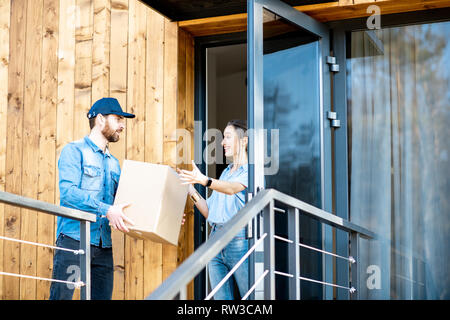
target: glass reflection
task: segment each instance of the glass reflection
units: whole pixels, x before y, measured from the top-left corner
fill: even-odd
[[[270,129],[279,129],[279,172],[274,175],[266,175],[266,183],[272,187],[316,206],[320,206],[320,156],[318,72],[317,54],[318,48],[317,42],[312,43],[264,55],[264,122],[270,140]],[[271,144],[267,143],[267,154],[271,154]]]
[[[450,46],[449,42],[450,22],[438,23],[385,29],[374,32],[355,32],[351,34],[351,45],[347,67],[349,126],[350,209],[352,221],[377,233],[380,238],[376,241],[364,241],[361,250],[362,257],[361,276],[362,298],[373,299],[450,299],[450,250],[448,246],[450,242],[450,163],[449,159],[450,151]]]
[[[266,11],[264,17],[264,126],[267,131],[268,141],[270,142],[275,129],[279,137],[278,171],[274,174],[266,170],[266,188],[273,188],[321,208],[320,142],[319,101],[319,80],[318,43],[310,34]],[[301,250],[300,268],[302,276],[322,280],[322,263],[320,254],[309,250]],[[321,233],[320,224],[316,221],[301,215],[300,224],[300,242],[321,248]],[[301,299],[321,299],[323,286],[303,281],[301,287]],[[287,245],[276,241],[276,270],[287,273]],[[288,286],[286,277],[277,276],[276,281],[277,285],[276,294],[277,299],[287,299]],[[287,237],[287,224],[286,215],[276,215],[276,234]],[[266,143],[266,158],[271,157],[273,152],[271,143]],[[272,164],[266,164],[267,169]]]

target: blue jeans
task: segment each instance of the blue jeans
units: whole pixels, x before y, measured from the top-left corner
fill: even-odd
[[[246,229],[244,228],[239,232],[223,250],[210,261],[208,265],[209,271],[209,276],[211,284],[211,289],[214,289],[217,285],[229,272],[248,251],[248,241],[246,238]],[[236,281],[241,297],[242,297],[247,293],[249,284],[248,267],[248,257],[233,274],[214,295],[215,300],[234,300],[234,281]],[[221,226],[214,225],[210,235],[212,235]]]
[[[112,248],[103,248],[91,245],[91,300],[111,300],[113,288],[113,261]],[[53,272],[53,279],[76,282],[79,281],[80,271],[80,256],[68,251],[56,250],[54,255]],[[52,282],[50,289],[50,300],[71,300],[73,296],[74,286],[70,284]],[[80,249],[80,242],[69,237],[61,233],[57,238],[56,246],[76,250]]]

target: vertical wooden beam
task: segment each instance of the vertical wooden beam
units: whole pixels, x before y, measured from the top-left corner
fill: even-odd
[[[110,14],[110,0],[92,0],[93,4],[93,26],[92,49],[92,67],[91,100],[89,105],[85,105],[83,111],[77,112],[74,116],[79,119],[85,125],[88,130],[86,114],[92,104],[99,99],[109,96],[110,68],[110,23],[111,19]]]
[[[163,144],[164,138],[163,125],[164,121],[163,117],[164,105],[164,54],[165,50],[164,35],[164,17],[150,9],[147,22],[147,32],[148,36],[147,47],[147,59],[148,63],[146,64],[147,74],[146,121],[146,133],[149,140],[146,140],[146,159],[151,162],[159,164],[163,164]]]
[[[178,168],[187,169],[188,164],[184,159],[187,152],[185,149],[185,140],[186,138],[183,133],[186,126],[186,32],[180,29],[178,31],[178,60],[177,81],[178,85],[177,96],[177,111],[176,118],[177,124],[176,128],[178,132],[176,136],[176,163]],[[178,259],[177,264],[178,265],[184,257],[186,248],[185,235],[186,234],[185,230],[186,226],[182,225],[180,231],[177,250],[177,255]]]
[[[12,1],[11,6],[10,60],[8,78],[8,105],[7,130],[6,161],[6,176],[5,187],[6,191],[17,194],[21,194],[22,178],[21,166],[22,168],[23,111],[25,60],[25,39],[27,6],[28,0]],[[3,272],[19,273],[20,251],[19,243],[4,241],[4,251]],[[21,221],[20,208],[9,206],[5,206],[5,222],[4,236],[20,239],[20,229]],[[20,295],[20,282],[18,278],[8,277],[4,277],[3,282],[4,287],[3,294],[3,299],[19,299]]]
[[[127,108],[128,111],[135,114],[136,118],[127,122],[127,159],[131,159],[144,162],[145,129],[145,83],[146,61],[145,51],[146,47],[146,16],[145,5],[138,1],[131,0],[129,4],[129,38],[128,42],[129,46],[128,59],[128,85]],[[140,299],[144,297],[143,284],[143,240],[138,240],[130,237],[126,237],[125,242],[125,282],[126,280],[125,295],[125,299]]]
[[[194,120],[193,99],[193,75],[193,62],[194,56],[193,49],[193,38],[185,31],[178,29],[178,67],[177,80],[178,84],[177,121],[177,129],[179,131],[176,137],[177,141],[176,152],[177,167],[185,169],[191,169],[191,163],[193,152],[193,124]],[[177,265],[181,264],[193,251],[193,203],[187,199],[185,209],[185,223],[181,228],[177,252],[178,256],[177,261]],[[193,299],[193,280],[187,287],[187,299]]]
[[[56,166],[55,162],[56,144],[56,105],[57,97],[58,33],[59,7],[59,0],[44,0],[43,19],[43,33],[42,52],[46,54],[42,57],[41,86],[41,106],[39,123],[40,127],[39,156],[39,166],[38,199],[46,202],[55,203],[55,180]],[[55,239],[55,231],[54,226],[55,220],[54,216],[42,213],[38,213],[37,231],[38,229],[37,241],[40,243],[53,244]],[[52,272],[53,250],[47,248],[37,247],[37,274],[42,277],[51,278]],[[49,293],[50,283],[47,281],[38,281],[37,286],[36,299],[45,300],[49,298]]]
[[[185,127],[190,135],[190,152],[189,156],[190,160],[194,160],[194,86],[194,39],[190,34],[186,33],[187,38],[186,39],[186,122]],[[184,258],[186,258],[194,252],[194,204],[188,199],[186,210],[187,213],[185,226],[186,234],[186,250]],[[194,299],[194,280],[189,283],[187,290],[188,299]]]
[[[73,137],[74,96],[75,68],[75,20],[76,4],[75,0],[67,0],[65,1],[60,1],[59,20],[59,33],[58,66],[58,86],[57,109],[57,125],[56,148],[56,157],[55,161],[57,162],[62,149],[66,144],[74,140]],[[59,183],[58,174],[55,175],[55,186],[57,203],[59,203]]]
[[[163,139],[164,153],[164,163],[173,167],[175,167],[176,157],[176,128],[177,122],[176,118],[177,112],[177,69],[178,55],[177,51],[178,43],[178,28],[176,23],[171,23],[169,20],[165,19],[164,24],[165,39],[164,56],[164,121],[163,123],[164,127],[163,131],[164,135]]]
[[[128,32],[123,31],[128,29],[128,0],[111,0],[111,48],[113,48],[110,53],[110,96],[116,98],[119,102],[123,110],[127,110],[127,69],[128,39]],[[125,246],[125,235],[121,232],[116,230],[112,230],[112,239],[114,266],[114,282],[113,299],[120,300],[125,299],[125,258],[124,254]],[[124,131],[121,136],[119,141],[110,145],[110,151],[119,161],[122,166],[125,157],[126,149],[126,131]],[[126,121],[135,121],[133,119]]]
[[[164,81],[164,18],[152,9],[148,8],[147,13],[147,40],[146,57],[147,61],[146,66],[146,106],[145,110],[146,114],[145,129],[145,162],[163,164],[163,142]],[[162,266],[163,262],[162,253],[162,244],[148,240],[144,242],[144,294],[147,295],[160,285],[162,281]]]
[[[190,160],[194,160],[194,89],[195,91],[194,82],[194,65],[195,57],[194,38],[188,33],[186,33],[186,83],[186,130],[190,133],[191,137],[190,142],[190,155],[189,153]]]
[[[178,34],[178,27],[176,22],[171,22],[165,18],[164,26],[165,28],[164,67],[164,139],[163,143],[164,151],[163,159],[164,163],[175,168],[176,156],[176,134],[177,98],[177,80],[178,42],[177,38]],[[177,264],[177,247],[163,243],[163,280],[167,278],[176,268]]]
[[[65,1],[60,1],[59,31],[58,66],[58,82],[57,115],[56,160],[57,164],[59,156],[63,147],[74,140],[74,123],[73,119],[74,115],[75,75],[75,49],[76,5],[76,0],[69,0]],[[55,176],[56,196],[58,204],[59,202],[59,172],[57,168],[57,173]],[[74,299],[79,299],[79,290],[74,293]]]
[[[74,140],[77,140],[89,133],[89,125],[86,115],[91,105],[92,66],[93,42],[93,19],[94,3],[90,0],[76,0],[77,9],[76,14],[75,45],[75,86],[74,115],[73,119],[74,123]]]
[[[9,57],[10,17],[11,9],[10,0],[0,0],[0,43],[2,44],[0,47],[0,191],[5,191],[6,161],[7,139],[7,121],[8,99],[8,75]],[[0,204],[0,235],[4,235],[4,212],[5,208],[4,204]],[[0,269],[4,271],[3,241],[0,241]],[[0,299],[3,299],[3,277],[0,277]]]
[[[37,0],[28,3],[27,12],[26,37],[25,72],[24,79],[25,83],[24,98],[23,140],[22,143],[23,152],[22,165],[22,190],[21,194],[26,197],[37,199],[38,189],[38,172],[36,169],[36,156],[39,152],[40,89],[41,81],[41,64],[43,0]],[[22,209],[21,234],[20,239],[28,241],[36,242],[37,238],[37,215],[36,211]],[[20,251],[20,274],[36,276],[36,247],[24,244],[21,244]],[[36,280],[22,278],[20,281],[20,300],[36,299]]]
[[[92,65],[92,100],[93,104],[98,99],[109,96],[109,84],[110,52],[110,23],[111,19],[110,14],[111,7],[110,0],[94,0],[94,29],[93,42]]]

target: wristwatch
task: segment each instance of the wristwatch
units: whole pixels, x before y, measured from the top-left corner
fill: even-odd
[[[208,176],[208,180],[206,185],[204,186],[209,187],[210,187],[212,183],[212,178],[209,178]]]

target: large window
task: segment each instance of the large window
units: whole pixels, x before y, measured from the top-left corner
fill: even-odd
[[[347,59],[349,159],[350,215],[352,221],[373,231],[379,236],[378,240],[361,243],[361,299],[450,299],[450,156],[450,21],[423,25],[417,25],[351,33]]]

